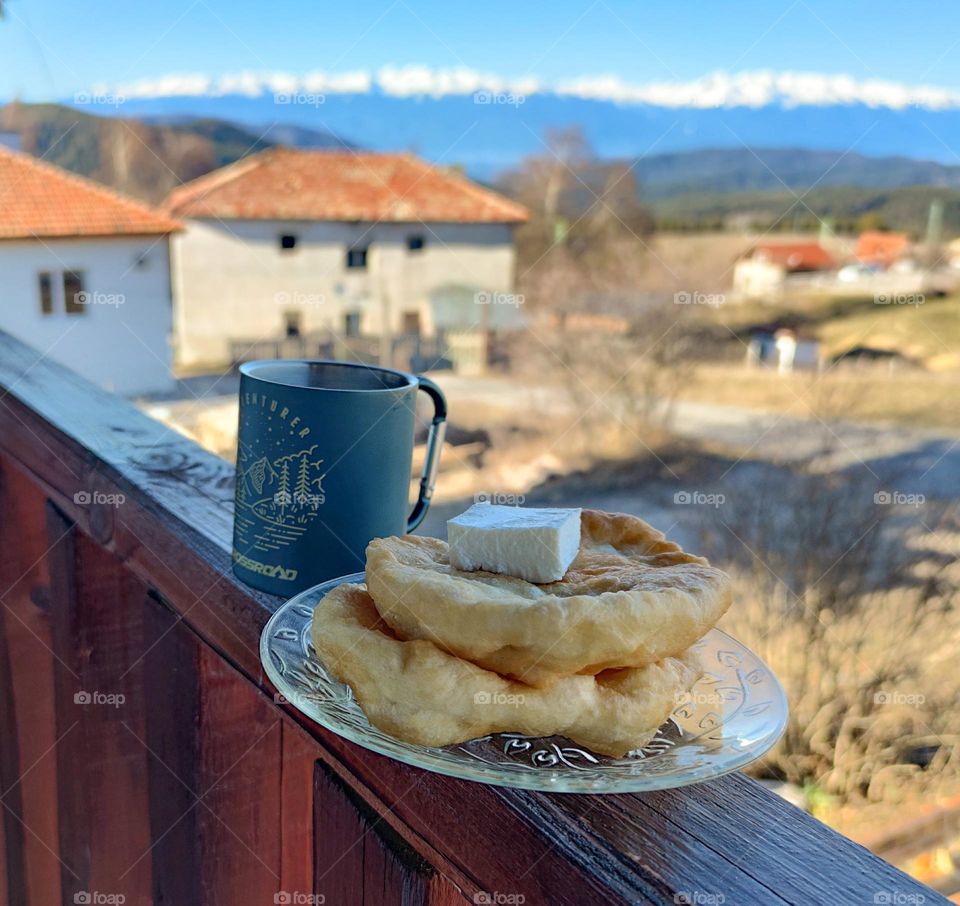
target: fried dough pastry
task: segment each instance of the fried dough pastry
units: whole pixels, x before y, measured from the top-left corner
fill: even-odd
[[[638,517],[591,510],[582,511],[580,552],[561,581],[539,585],[514,577],[482,571],[464,573],[449,566],[447,543],[436,539],[410,536],[376,539],[367,547],[366,582],[380,615],[401,639],[427,639],[449,652],[483,667],[535,686],[547,686],[568,674],[595,674],[611,668],[642,667],[683,652],[712,628],[730,605],[729,578],[704,559],[684,552]]]
[[[311,629],[312,642],[326,669],[340,681],[349,685],[370,722],[385,732],[410,743],[440,747],[499,732],[516,732],[533,736],[562,735],[598,753],[618,757],[647,743],[672,711],[678,698],[702,673],[694,651],[641,669],[609,671],[596,676],[571,676],[560,680],[548,689],[536,689],[506,679],[439,649],[428,640],[400,641],[383,622],[364,586],[342,584],[325,596],[315,608]]]

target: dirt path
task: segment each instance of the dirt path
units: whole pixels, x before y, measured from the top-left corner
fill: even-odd
[[[936,497],[960,497],[960,434],[934,429],[905,428],[897,425],[843,421],[823,421],[764,413],[743,407],[683,401],[676,403],[669,429],[681,439],[719,446],[752,460],[787,461],[816,457],[820,469],[865,468],[880,482],[897,481],[896,489]],[[447,374],[435,376],[447,395],[452,418],[476,405],[503,412],[505,419],[529,412],[570,416],[574,405],[562,388],[524,385],[506,377],[468,378]]]

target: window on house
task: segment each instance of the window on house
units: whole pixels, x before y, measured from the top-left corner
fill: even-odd
[[[38,288],[39,292],[40,308],[43,315],[49,315],[53,313],[53,298],[52,293],[53,287],[52,276],[50,272],[42,272],[38,274]]]
[[[301,336],[302,318],[302,314],[298,311],[289,311],[284,313],[284,318],[285,336],[288,338],[295,338]]]
[[[296,248],[298,239],[296,235],[290,234],[284,234],[280,236],[279,241],[281,250],[286,251],[290,251]]]
[[[419,335],[421,332],[421,321],[419,311],[407,311],[402,313],[402,333],[408,335]]]
[[[407,249],[411,252],[418,252],[423,250],[425,246],[425,238],[421,235],[412,235],[407,237]]]
[[[358,337],[360,334],[360,312],[347,312],[344,317],[344,332],[346,337]]]
[[[84,297],[84,284],[82,272],[72,271],[63,272],[64,306],[66,314],[80,314],[85,313],[87,308]]]
[[[354,248],[347,251],[346,265],[348,269],[367,269],[367,247],[361,248]]]

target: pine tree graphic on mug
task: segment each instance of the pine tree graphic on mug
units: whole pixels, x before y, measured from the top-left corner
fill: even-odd
[[[266,455],[241,450],[236,499],[238,521],[245,542],[251,550],[275,550],[297,539],[317,515],[325,499],[323,484],[322,459],[316,457],[317,443],[272,460]]]

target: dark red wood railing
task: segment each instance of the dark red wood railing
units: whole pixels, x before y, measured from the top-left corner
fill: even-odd
[[[575,906],[629,903],[801,904],[946,903],[941,897],[738,774],[686,789],[644,795],[568,796],[509,791],[425,773],[353,746],[278,703],[257,658],[259,633],[278,601],[239,584],[229,570],[233,467],[4,334],[0,335],[0,802],[0,901],[13,906],[89,903],[256,906],[278,903],[385,904],[525,903]]]

